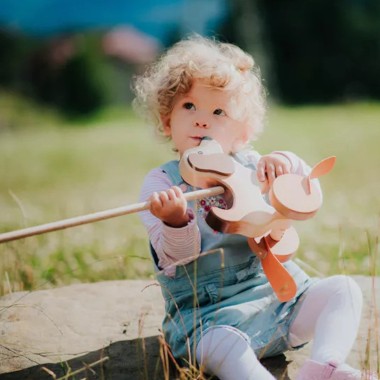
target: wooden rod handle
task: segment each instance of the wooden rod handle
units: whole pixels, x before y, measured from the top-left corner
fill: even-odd
[[[41,225],[22,229],[1,234],[0,235],[0,243],[7,242],[41,234],[68,228],[91,223],[116,217],[146,210],[150,208],[150,202],[148,201],[120,207],[85,215],[66,219]],[[224,188],[221,186],[217,186],[211,188],[198,190],[184,194],[187,201],[219,195],[224,192]]]

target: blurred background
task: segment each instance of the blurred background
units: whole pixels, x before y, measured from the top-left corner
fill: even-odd
[[[267,132],[254,146],[262,153],[274,150],[292,150],[312,164],[329,155],[338,155],[337,165],[332,174],[322,179],[325,195],[324,205],[317,217],[298,226],[302,244],[297,256],[310,266],[311,274],[324,275],[339,272],[374,274],[378,268],[380,204],[378,175],[380,130],[380,2],[376,0],[146,0],[141,2],[128,0],[0,0],[0,232],[12,230],[136,202],[144,176],[149,170],[174,156],[167,145],[160,143],[131,110],[131,79],[166,48],[192,32],[237,44],[252,54],[261,69],[270,105]],[[93,281],[153,276],[146,234],[137,217],[132,216],[0,245],[0,293],[65,284],[77,281]]]
[[[380,54],[380,3],[376,0],[322,0],[305,2],[300,0],[285,1],[261,0],[148,0],[140,3],[126,0],[84,0],[80,2],[72,0],[25,0],[21,3],[10,0],[0,0],[0,86],[12,90],[53,106],[68,115],[79,115],[92,112],[105,105],[123,103],[131,98],[129,83],[130,77],[164,49],[191,32],[217,37],[222,40],[234,43],[253,54],[261,68],[271,96],[279,102],[290,104],[320,103],[380,98],[380,78],[379,74]]]

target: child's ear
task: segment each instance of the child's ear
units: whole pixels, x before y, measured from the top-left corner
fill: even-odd
[[[163,128],[163,132],[165,136],[169,137],[171,136],[171,132],[170,117],[171,116],[167,115],[165,116],[161,116],[161,120]]]

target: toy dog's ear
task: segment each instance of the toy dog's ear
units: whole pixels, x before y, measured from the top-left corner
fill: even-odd
[[[224,153],[216,153],[204,155],[202,154],[193,153],[188,156],[188,162],[193,169],[197,171],[204,172],[210,172],[225,176],[229,176],[233,174],[235,169],[233,159],[228,155]]]

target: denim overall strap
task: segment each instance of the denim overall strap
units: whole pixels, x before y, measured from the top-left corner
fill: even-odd
[[[254,162],[250,160],[248,160],[244,154],[239,152],[232,154],[232,158],[244,166],[254,170],[255,170],[256,172],[257,168]]]
[[[173,184],[175,186],[177,186],[184,182],[184,181],[181,176],[178,168],[179,164],[179,160],[173,160],[166,163],[160,167],[162,171],[166,173]]]

